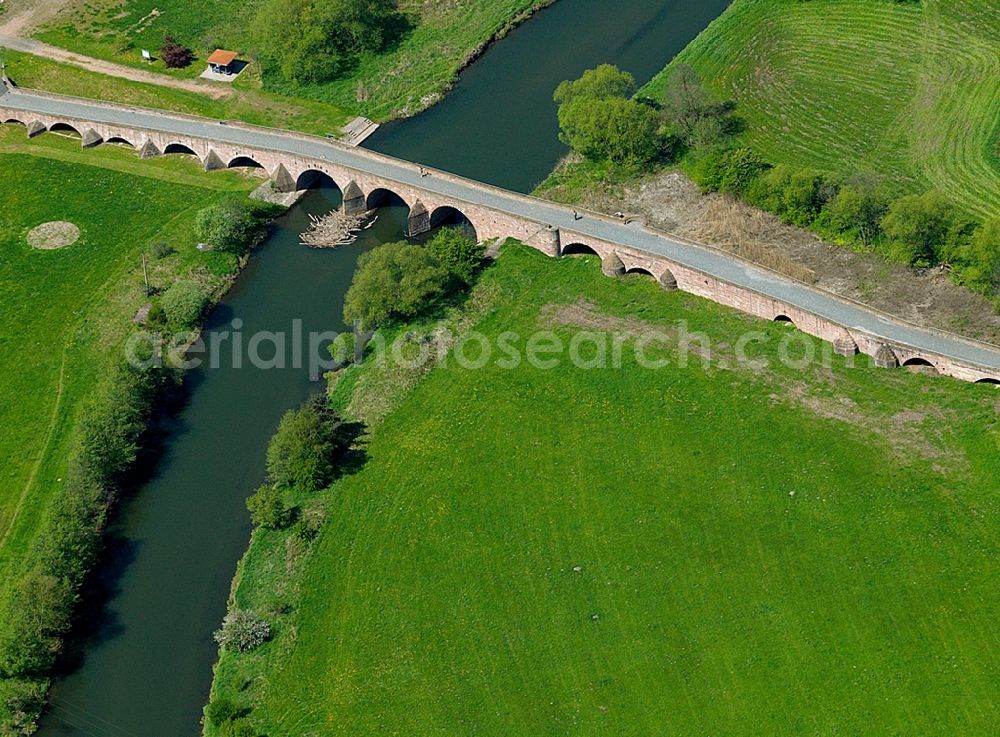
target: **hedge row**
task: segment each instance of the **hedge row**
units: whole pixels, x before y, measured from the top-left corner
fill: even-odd
[[[115,369],[95,397],[84,406],[76,433],[76,441],[62,487],[55,496],[43,531],[38,535],[28,555],[31,566],[14,585],[0,629],[0,735],[27,734],[43,704],[50,673],[72,619],[84,579],[92,567],[100,548],[102,533],[110,511],[125,484],[140,451],[140,443],[161,392],[179,381],[179,374],[169,369],[140,369],[124,363]]]
[[[814,171],[786,165],[772,166],[749,148],[733,148],[714,151],[700,158],[693,167],[692,175],[703,190],[727,192],[741,197],[750,204],[773,213],[789,224],[812,228],[834,241],[863,250],[879,252],[890,260],[914,266],[949,265],[956,282],[987,296],[996,297],[1000,292],[1000,216],[980,224],[966,218],[941,194],[933,190],[920,194],[900,195],[876,180],[862,177],[833,177]]]

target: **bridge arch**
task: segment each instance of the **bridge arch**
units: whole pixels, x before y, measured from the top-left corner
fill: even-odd
[[[795,324],[793,319],[788,315],[783,313],[779,313],[773,318],[773,322],[789,324],[794,326]]]
[[[936,365],[927,359],[920,356],[913,356],[903,361],[902,366],[905,367],[928,367],[937,370]]]
[[[457,208],[450,206],[441,206],[434,209],[430,217],[430,224],[432,229],[442,227],[456,227],[468,231],[474,240],[478,242],[478,234],[475,226],[471,219],[463,212]]]
[[[134,149],[137,147],[130,141],[122,137],[116,136],[112,136],[104,141],[105,143],[110,144],[126,145]]]
[[[61,133],[69,133],[73,134],[77,137],[82,138],[81,132],[75,127],[67,123],[57,122],[48,127],[48,132]]]
[[[226,168],[254,168],[263,169],[264,167],[254,159],[248,156],[236,156],[227,163]]]
[[[378,187],[369,192],[366,198],[366,207],[369,211],[379,209],[384,207],[401,206],[410,209],[412,205],[401,196],[395,192],[387,188]]]
[[[164,147],[163,151],[163,155],[178,154],[188,155],[198,157],[198,154],[191,148],[183,144],[174,142],[169,144]]]
[[[629,275],[642,276],[656,279],[655,278],[654,274],[646,268],[640,267],[634,267],[626,270],[625,275]]]
[[[340,190],[342,189],[330,175],[317,169],[306,169],[298,175],[295,181],[296,190],[321,189],[325,189],[334,188]]]
[[[9,118],[2,120],[2,124],[18,124],[22,126],[27,127],[27,123],[19,119],[13,118]]]
[[[984,378],[976,381],[975,383],[978,384],[1000,386],[1000,379],[994,378]]]
[[[563,247],[561,251],[561,256],[571,256],[592,255],[600,258],[600,254],[595,249],[588,245],[581,243],[570,243]]]

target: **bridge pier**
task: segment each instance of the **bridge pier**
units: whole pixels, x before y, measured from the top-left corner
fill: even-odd
[[[86,149],[94,147],[102,143],[103,139],[97,132],[92,129],[86,129],[81,137],[81,147]]]
[[[626,273],[626,269],[620,257],[615,253],[611,253],[602,260],[602,272],[609,277],[618,277],[622,276]]]
[[[30,139],[47,131],[47,127],[38,120],[28,123],[27,128],[27,134]]]
[[[552,225],[548,225],[531,238],[531,245],[547,255],[552,257],[559,258],[561,249],[560,244],[560,230]]]
[[[226,168],[226,164],[213,149],[209,151],[203,162],[204,171],[211,171]]]
[[[352,179],[343,191],[343,211],[345,215],[350,216],[361,215],[368,211],[367,200],[363,192],[355,180]]]
[[[873,357],[875,366],[879,368],[895,368],[899,366],[899,359],[891,348],[885,344],[880,345]]]
[[[297,191],[297,183],[291,176],[283,164],[278,164],[273,173],[271,178],[273,188],[278,192],[286,194]]]
[[[674,274],[667,268],[660,277],[659,282],[662,288],[667,291],[674,291],[679,289],[677,280]]]
[[[141,159],[147,159],[159,156],[161,152],[159,149],[151,140],[147,139],[141,147],[138,154]]]
[[[853,338],[849,334],[834,340],[834,352],[845,357],[851,357],[855,356],[859,353],[859,349]]]
[[[430,213],[421,201],[417,200],[411,208],[408,220],[407,230],[410,237],[414,237],[427,232],[431,229],[431,222]]]

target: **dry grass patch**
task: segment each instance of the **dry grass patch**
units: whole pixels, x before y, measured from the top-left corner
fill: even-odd
[[[29,231],[26,237],[27,242],[34,248],[42,250],[54,250],[66,247],[77,242],[80,237],[80,229],[72,223],[65,221],[51,221],[37,226]]]

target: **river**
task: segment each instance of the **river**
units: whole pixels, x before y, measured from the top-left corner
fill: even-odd
[[[48,737],[196,737],[217,651],[211,635],[222,619],[235,566],[246,547],[250,528],[244,500],[263,482],[265,448],[282,414],[323,386],[310,378],[306,365],[271,370],[233,367],[231,339],[219,342],[218,365],[189,371],[190,400],[175,420],[154,475],[122,508],[98,577],[100,607],[77,632],[76,657],[63,663],[65,674],[57,680],[39,734]],[[464,73],[460,82],[442,103],[416,118],[387,125],[365,143],[369,148],[514,190],[529,192],[552,168],[566,150],[558,140],[552,92],[560,81],[577,77],[586,69],[608,61],[633,73],[641,85],[727,7],[729,0],[637,0],[612,4],[604,0],[558,0],[493,47]],[[399,207],[383,208],[376,223],[351,248],[311,250],[299,245],[298,234],[308,226],[308,213],[323,213],[340,203],[337,189],[315,190],[284,216],[206,325],[206,343],[238,327],[245,337],[263,331],[293,333],[297,320],[303,334],[342,329],[341,305],[360,253],[401,236],[407,212]],[[201,356],[208,365],[214,353]]]

